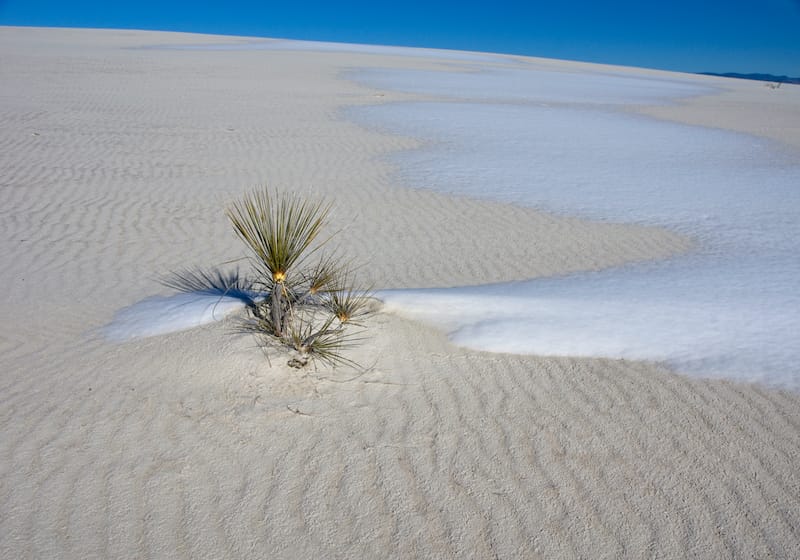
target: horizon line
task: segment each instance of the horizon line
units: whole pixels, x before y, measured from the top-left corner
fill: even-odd
[[[663,72],[765,81],[784,81],[789,84],[800,80],[800,76],[796,77],[788,74],[775,74],[759,70],[746,72],[726,70],[714,71],[710,70],[696,71],[630,64],[573,58],[563,58],[511,51],[483,51],[451,47],[431,46],[416,44],[399,44],[368,42],[353,42],[338,40],[314,39],[284,36],[244,35],[204,31],[132,26],[128,27],[108,27],[57,25],[0,24],[0,28],[59,29],[109,31],[135,31],[159,33],[176,33],[188,35],[201,35],[247,39],[320,43],[372,47],[400,48],[457,52],[501,56],[514,56],[604,66],[611,66]],[[745,77],[757,75],[767,76],[768,78]]]

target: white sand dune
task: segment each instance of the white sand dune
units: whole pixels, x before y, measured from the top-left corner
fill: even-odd
[[[514,206],[446,196],[396,185],[386,155],[419,142],[365,129],[340,117],[343,107],[425,97],[385,92],[347,82],[340,74],[352,68],[437,69],[455,62],[385,50],[379,54],[311,49],[195,50],[162,47],[240,43],[244,39],[135,31],[0,28],[0,283],[4,288],[0,333],[0,558],[445,558],[794,557],[800,546],[800,395],[753,385],[689,379],[651,363],[479,353],[453,347],[441,333],[388,313],[371,320],[371,339],[351,356],[370,368],[363,375],[321,369],[300,375],[273,354],[269,363],[249,338],[232,336],[229,321],[123,343],[111,343],[96,333],[118,310],[150,296],[171,293],[155,281],[166,272],[196,265],[216,266],[244,255],[221,210],[247,188],[264,183],[332,197],[341,245],[361,261],[376,288],[442,287],[534,278],[665,257],[687,250],[692,241],[656,228],[564,218]],[[757,83],[697,77],[726,91],[676,106],[634,109],[664,118],[751,132],[800,146],[800,95],[792,88],[769,90]],[[547,67],[580,71],[589,65],[541,60]],[[671,76],[665,73],[616,68],[633,74]]]

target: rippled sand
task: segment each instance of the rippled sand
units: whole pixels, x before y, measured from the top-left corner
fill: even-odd
[[[340,118],[340,107],[412,97],[358,87],[338,76],[351,67],[440,68],[437,58],[305,50],[199,51],[141,47],[238,41],[230,38],[130,31],[1,29],[0,168],[0,280],[5,291],[0,324],[0,556],[7,558],[253,558],[792,557],[800,547],[800,395],[731,382],[690,380],[651,363],[484,354],[452,347],[443,334],[391,315],[379,314],[370,323],[371,340],[351,356],[370,367],[363,375],[321,369],[302,375],[274,355],[269,365],[250,338],[231,336],[228,322],[122,344],[109,343],[94,333],[119,309],[150,295],[170,293],[154,279],[187,265],[218,265],[244,254],[221,209],[253,185],[267,182],[335,199],[334,228],[343,227],[341,246],[369,265],[365,270],[377,288],[465,285],[552,275],[668,256],[687,249],[691,241],[658,229],[555,217],[511,206],[451,198],[394,184],[384,154],[416,145],[416,141],[365,130]],[[712,124],[797,142],[797,94],[790,87],[770,91],[759,84],[706,78],[729,88],[718,108],[710,98],[653,112],[679,120],[714,119]],[[751,125],[760,110],[783,118]]]

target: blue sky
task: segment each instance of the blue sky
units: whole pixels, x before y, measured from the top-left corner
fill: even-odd
[[[0,0],[0,25],[132,28],[167,30],[348,42],[434,47],[509,53],[687,71],[760,72],[800,76],[800,0],[674,0],[670,2],[619,0],[600,2],[587,0],[445,1],[406,0],[399,2],[372,0],[341,1],[257,0],[204,1],[139,0],[134,2],[115,2],[107,0]]]

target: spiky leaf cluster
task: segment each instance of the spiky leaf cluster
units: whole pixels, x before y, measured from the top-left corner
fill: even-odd
[[[268,284],[285,282],[292,267],[309,254],[313,243],[321,231],[331,205],[320,202],[310,202],[294,194],[278,194],[265,189],[253,191],[228,209],[227,214],[236,232],[256,257],[256,263]]]
[[[342,351],[354,344],[359,339],[345,329],[352,325],[361,325],[356,320],[365,317],[371,310],[369,293],[357,288],[352,268],[335,256],[328,255],[309,265],[309,259],[327,240],[320,243],[318,239],[330,209],[330,204],[309,201],[293,194],[272,192],[264,189],[251,192],[227,210],[227,214],[237,234],[250,249],[256,272],[255,284],[266,294],[264,298],[254,300],[251,306],[251,317],[243,325],[245,330],[255,333],[264,344],[277,344],[294,350],[297,356],[288,363],[300,367],[315,358],[330,365],[354,363],[342,356]]]

